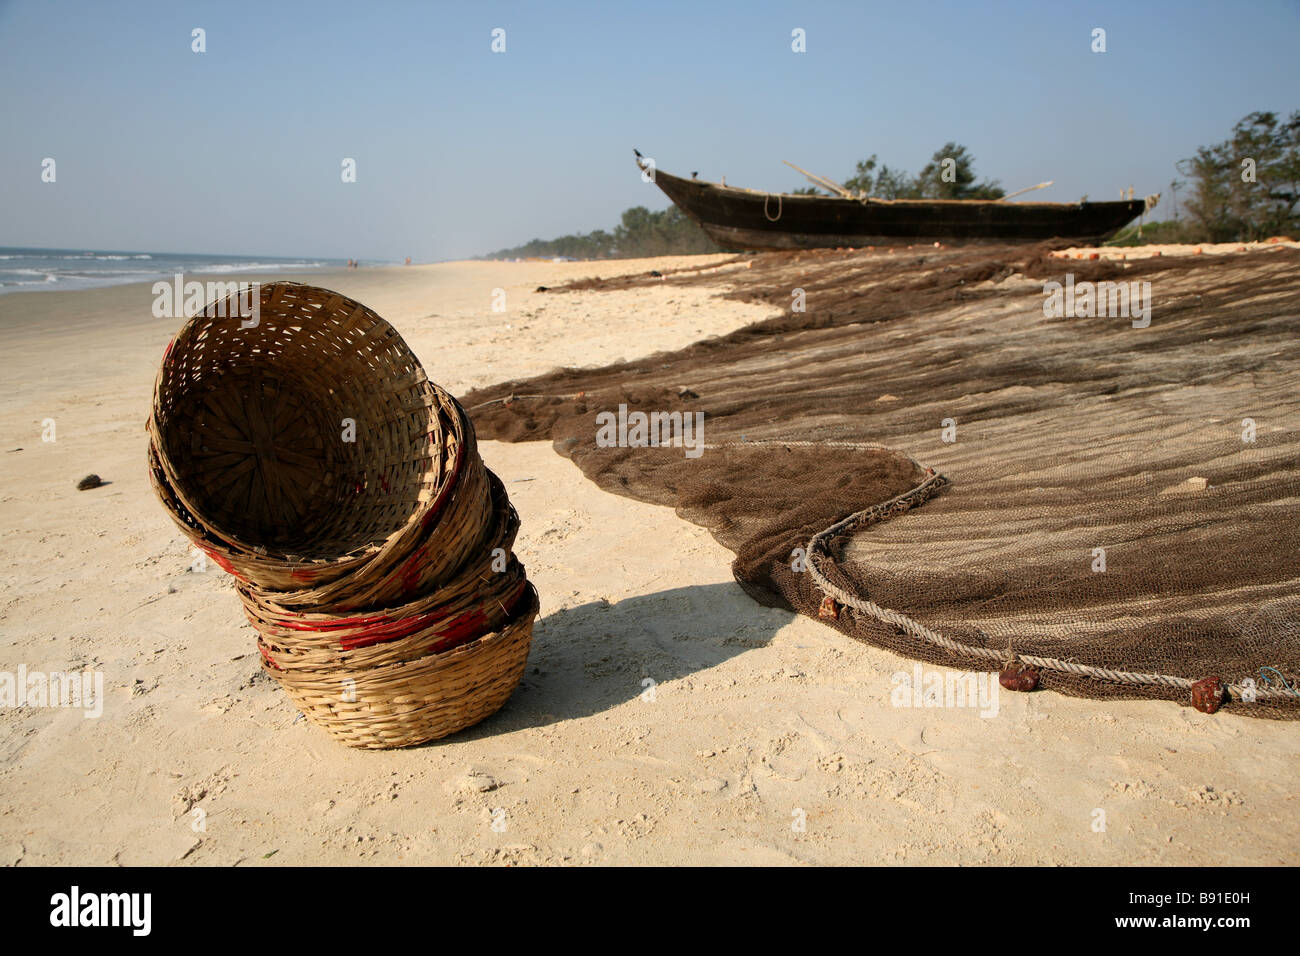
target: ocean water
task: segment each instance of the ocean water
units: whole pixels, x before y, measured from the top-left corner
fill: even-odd
[[[199,255],[113,251],[63,250],[0,247],[0,292],[83,289],[101,286],[173,278],[178,272],[188,279],[192,275],[238,273],[274,274],[345,266],[345,260]]]

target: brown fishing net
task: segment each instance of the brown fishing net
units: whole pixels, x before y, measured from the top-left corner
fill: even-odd
[[[639,283],[730,284],[732,297],[781,307],[782,316],[675,351],[599,369],[569,369],[472,393],[463,399],[481,436],[511,441],[549,439],[603,489],[675,508],[736,553],[734,576],[755,599],[818,617],[854,637],[937,665],[988,671],[1011,659],[1040,670],[1042,688],[1091,697],[1159,697],[1188,703],[1196,680],[1221,678],[1233,713],[1274,718],[1300,718],[1300,282],[1300,256],[1289,250],[1211,257],[1084,261],[1056,258],[1044,247],[771,253],[708,271],[583,283],[584,287],[623,287]],[[1132,318],[1045,317],[1044,281],[1066,282],[1068,272],[1076,283],[1110,281],[1149,282],[1150,325],[1135,329]],[[704,450],[694,458],[686,446],[600,447],[597,413],[617,413],[705,413]],[[798,288],[806,295],[806,311],[791,311]]]

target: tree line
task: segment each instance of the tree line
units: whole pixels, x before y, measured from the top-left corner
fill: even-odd
[[[538,257],[547,258],[562,257],[578,259],[636,258],[669,255],[718,252],[719,248],[698,225],[674,205],[663,211],[652,211],[642,205],[623,211],[620,224],[611,232],[599,229],[589,233],[563,236],[552,240],[535,239],[519,246],[494,252],[484,258],[501,259]]]

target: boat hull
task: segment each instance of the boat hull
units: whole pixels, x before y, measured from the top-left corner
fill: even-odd
[[[680,178],[656,169],[653,181],[722,248],[761,251],[935,242],[960,243],[1034,241],[1056,238],[1095,243],[1110,237],[1144,211],[1144,200],[1090,203],[1019,203],[984,200],[907,200],[885,201],[767,193]]]

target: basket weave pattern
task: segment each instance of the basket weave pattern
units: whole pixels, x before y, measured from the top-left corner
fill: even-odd
[[[383,748],[413,745],[453,733],[499,710],[517,685],[527,657],[539,601],[512,549],[519,521],[502,485],[479,458],[472,425],[457,400],[433,383],[395,329],[367,307],[331,291],[290,282],[262,284],[255,322],[240,314],[236,295],[213,303],[186,323],[168,347],[155,386],[148,459],[151,484],[164,508],[191,541],[236,578],[238,594],[256,631],[263,665],[308,717],[349,746]]]

